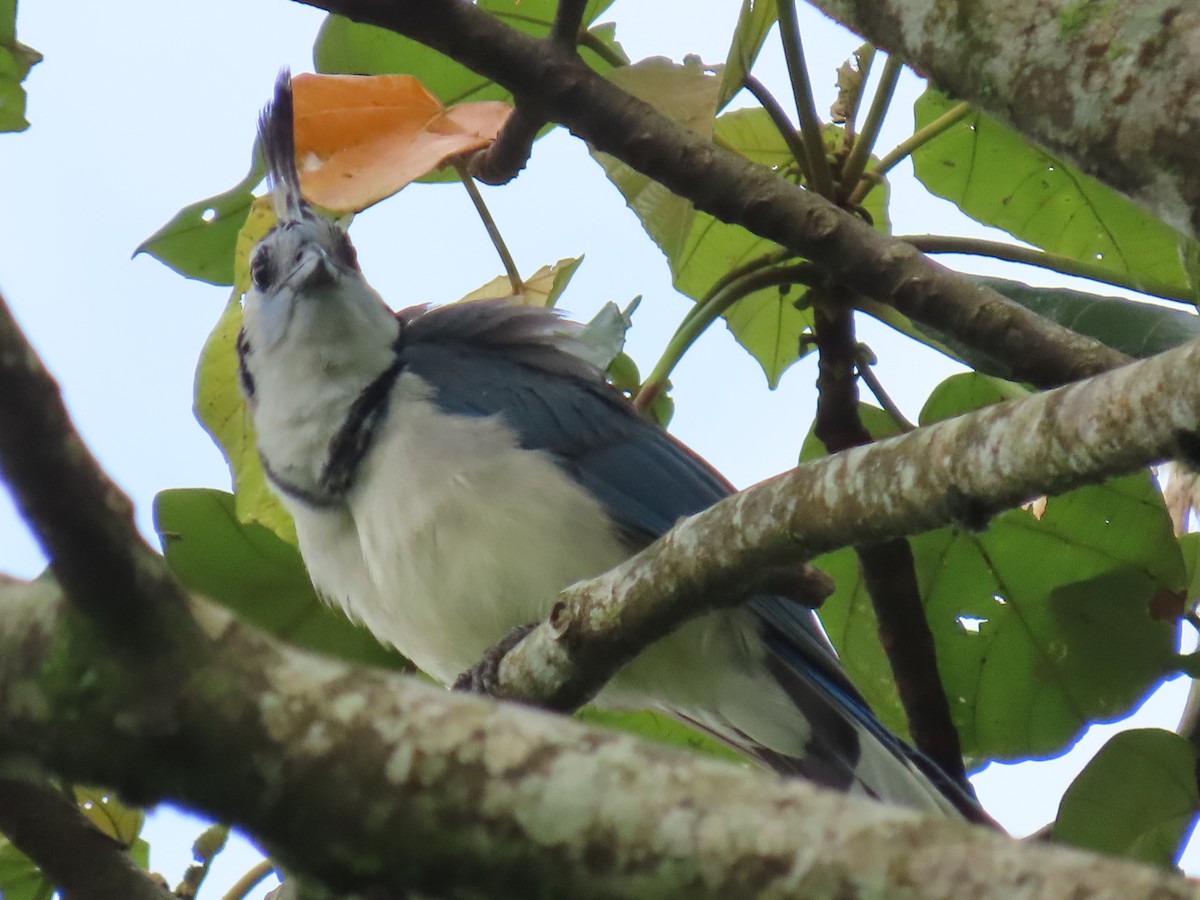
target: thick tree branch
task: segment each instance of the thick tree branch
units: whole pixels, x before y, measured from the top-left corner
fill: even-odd
[[[901,537],[854,547],[878,624],[880,640],[886,654],[915,745],[950,777],[970,791],[958,736],[940,675],[933,636],[928,623],[916,576],[915,561],[908,541]],[[873,442],[860,417],[857,373],[859,353],[852,312],[845,304],[825,302],[814,305],[814,332],[819,354],[817,387],[819,392],[814,432],[831,454]]]
[[[0,778],[0,829],[18,849],[31,858],[60,891],[71,900],[174,900],[174,895],[135,864],[123,846],[93,826],[78,808],[58,791],[48,785],[11,778]]]
[[[618,158],[723,221],[738,224],[828,268],[838,280],[881,303],[894,304],[911,317],[1005,360],[1017,379],[1043,386],[1054,386],[1112,368],[1127,360],[1123,355],[1042,318],[993,291],[968,282],[819,197],[738,156],[725,151],[614,87],[564,49],[513,30],[467,0],[296,0],[364,22],[397,31],[442,52],[507,88],[535,113],[563,125],[599,150]]]
[[[292,650],[200,603],[200,613],[214,641],[209,659],[176,695],[168,718],[142,704],[136,692],[115,691],[103,674],[83,690],[65,674],[108,670],[104,647],[70,639],[77,625],[46,584],[0,589],[0,751],[34,755],[64,776],[110,785],[146,800],[170,798],[242,826],[276,849],[281,863],[340,892],[362,890],[373,896],[605,897],[637,896],[841,898],[891,896],[948,900],[1023,897],[1127,900],[1131,897],[1198,898],[1200,890],[1174,874],[1041,844],[1023,845],[990,831],[881,805],[514,706],[447,692],[410,677],[357,669]]]
[[[1200,345],[1200,341],[1065,388],[989,408],[803,466],[740,493],[681,523],[643,552],[597,579],[566,589],[548,619],[502,660],[499,671],[502,693],[566,710],[586,702],[614,671],[650,640],[668,633],[682,621],[711,608],[738,602],[745,572],[802,560],[848,545],[871,544],[951,524],[978,526],[991,514],[1043,494],[1053,494],[1139,469],[1173,455],[1200,457]]]
[[[40,542],[55,575],[75,604],[88,613],[114,643],[140,654],[152,650],[170,652],[188,628],[188,617],[180,615],[187,600],[159,557],[138,536],[129,499],[105,476],[72,426],[55,382],[42,366],[0,296],[0,423],[0,475],[8,484],[19,509]],[[151,594],[159,598],[159,605],[147,606],[143,599]]]
[[[1017,4],[916,4],[895,0],[811,0],[813,4],[879,46],[899,55],[949,93],[968,100],[1137,201],[1174,226],[1196,237],[1200,232],[1200,163],[1194,150],[1200,139],[1200,108],[1194,100],[1200,91],[1200,9],[1185,3],[1081,3],[1076,0],[1024,0]]]

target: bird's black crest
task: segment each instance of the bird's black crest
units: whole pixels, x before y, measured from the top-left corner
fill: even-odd
[[[278,76],[272,101],[267,104],[259,118],[258,129],[259,140],[267,167],[267,178],[276,213],[281,222],[296,221],[303,217],[304,203],[301,193],[295,158],[294,121],[294,106],[290,71],[285,67]]]

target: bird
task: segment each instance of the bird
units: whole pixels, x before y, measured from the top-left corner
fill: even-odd
[[[242,386],[267,480],[293,518],[301,554],[318,594],[441,683],[451,685],[514,629],[545,619],[561,590],[625,561],[684,518],[711,506],[735,490],[714,468],[631,405],[580,352],[581,327],[555,311],[498,299],[392,309],[366,281],[346,230],[304,200],[296,165],[291,77],[284,69],[257,126],[277,223],[253,248],[237,349]],[[737,606],[701,615],[649,646],[619,670],[593,701],[605,707],[660,710],[723,741],[769,769],[837,789],[947,816],[972,818],[976,806],[969,785],[950,778],[881,724],[851,682],[811,609],[785,596],[762,595]]]

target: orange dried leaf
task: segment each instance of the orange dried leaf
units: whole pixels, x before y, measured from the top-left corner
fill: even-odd
[[[312,202],[336,212],[357,212],[391,195],[415,179],[440,167],[451,157],[490,145],[512,108],[501,102],[464,103],[447,110],[416,78],[406,75],[365,76],[300,74],[293,78],[296,152],[304,195]]]

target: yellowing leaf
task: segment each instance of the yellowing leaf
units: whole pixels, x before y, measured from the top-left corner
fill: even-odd
[[[561,259],[552,266],[543,266],[528,279],[523,281],[520,292],[514,293],[510,279],[506,276],[499,276],[461,298],[459,302],[489,298],[514,297],[523,305],[552,308],[582,261],[582,257]]]
[[[410,182],[443,165],[451,157],[489,145],[512,109],[498,101],[466,103],[447,109],[416,78],[406,75],[361,76],[300,74],[293,79],[296,151],[304,193],[310,201],[335,212],[359,211],[399,191]]]
[[[230,469],[236,495],[237,518],[241,522],[263,524],[289,543],[296,544],[294,524],[286,511],[269,488],[256,447],[252,421],[240,389],[236,341],[242,319],[242,307],[235,293],[211,333],[203,348],[196,375],[194,405],[195,413],[202,426],[218,445]]]

